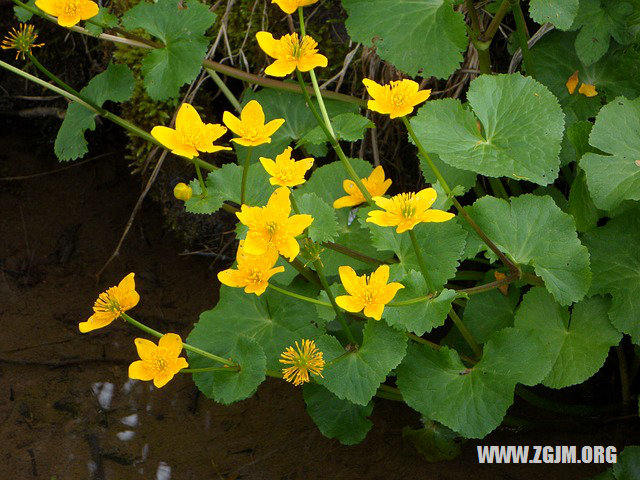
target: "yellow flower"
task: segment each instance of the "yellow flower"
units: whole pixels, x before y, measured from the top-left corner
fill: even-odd
[[[234,133],[240,136],[240,138],[233,138],[232,141],[244,146],[257,146],[262,144],[271,142],[271,137],[282,125],[286,121],[283,119],[274,119],[265,125],[265,116],[261,106],[256,100],[252,100],[241,110],[240,119],[226,110],[223,115],[223,123]]]
[[[370,212],[367,221],[380,226],[397,226],[396,232],[401,233],[410,230],[419,223],[426,222],[443,222],[449,220],[455,216],[454,214],[439,210],[429,209],[437,197],[436,191],[432,188],[426,188],[417,193],[404,193],[393,196],[389,199],[379,196],[373,198],[375,204],[385,210],[374,210]]]
[[[44,43],[35,44],[38,37],[33,25],[29,25],[22,22],[17,30],[14,26],[4,38],[0,46],[1,48],[6,50],[11,49],[16,49],[16,61],[20,56],[23,60],[27,56],[31,54],[31,49],[44,46]]]
[[[285,13],[290,14],[294,13],[298,8],[298,7],[302,7],[310,5],[315,3],[319,0],[272,0],[272,4],[274,3],[278,5]]]
[[[368,109],[374,111],[384,114],[389,114],[391,119],[405,116],[411,113],[415,106],[427,100],[430,96],[431,90],[419,90],[419,84],[414,81],[406,79],[398,81],[393,81],[387,85],[381,85],[370,79],[364,78],[363,83],[372,99],[368,101]]]
[[[292,148],[288,146],[281,154],[277,155],[275,161],[269,158],[260,157],[260,162],[269,175],[271,175],[270,182],[273,185],[277,185],[285,187],[291,187],[305,183],[305,174],[310,169],[314,162],[314,158],[306,158],[296,161],[291,158]]]
[[[293,72],[297,69],[302,72],[309,71],[317,67],[326,67],[328,63],[327,58],[317,52],[317,42],[311,37],[306,35],[300,40],[297,33],[289,34],[285,35],[278,40],[274,39],[273,35],[269,32],[261,31],[255,35],[261,49],[269,56],[277,60],[265,69],[265,74],[279,77],[283,77]]]
[[[244,241],[241,240],[236,254],[237,264],[237,269],[229,269],[219,272],[217,276],[220,282],[225,285],[238,288],[244,287],[245,293],[254,293],[258,296],[264,293],[268,285],[270,277],[285,270],[283,266],[274,267],[279,257],[278,252],[272,247],[267,250],[266,253],[259,255],[252,255],[247,253],[244,248]]]
[[[291,346],[286,349],[281,355],[280,363],[293,365],[291,367],[283,368],[283,378],[288,382],[292,383],[297,386],[309,381],[309,373],[323,377],[321,373],[324,367],[323,353],[317,349],[316,343],[312,340],[308,340],[302,339],[302,349],[296,340],[295,345],[295,349]]]
[[[94,313],[86,322],[81,322],[79,325],[80,332],[84,333],[104,327],[111,323],[123,313],[136,306],[139,301],[140,297],[135,288],[134,273],[129,273],[117,286],[111,287],[104,292],[100,294],[93,307]]]
[[[183,348],[183,344],[179,335],[173,333],[169,333],[162,336],[157,345],[150,341],[142,338],[136,338],[135,343],[138,354],[141,359],[130,364],[128,373],[130,378],[139,380],[148,381],[153,380],[154,385],[158,388],[160,388],[167,384],[180,370],[189,366],[185,358],[179,356]]]
[[[282,255],[290,260],[294,259],[300,251],[300,247],[295,237],[301,234],[313,221],[313,216],[306,214],[299,214],[288,217],[291,211],[290,192],[287,187],[279,187],[271,196],[266,206],[262,207],[252,207],[242,204],[241,211],[235,214],[243,224],[250,227],[243,245],[244,251],[252,255],[261,255],[268,251],[271,244]]]
[[[192,188],[181,181],[180,183],[176,184],[173,191],[175,198],[187,202],[192,196]]]
[[[339,273],[342,284],[349,295],[344,295],[336,297],[336,303],[345,310],[351,312],[359,312],[364,309],[364,315],[380,321],[385,305],[393,299],[399,289],[405,288],[403,285],[397,282],[387,283],[389,276],[389,265],[381,265],[368,278],[366,275],[358,276],[351,266],[339,266]]]
[[[77,24],[81,20],[86,20],[96,16],[99,12],[99,8],[97,4],[89,0],[36,0],[35,5],[46,13],[56,17],[59,25],[65,27],[71,27]]]
[[[363,184],[372,197],[384,195],[391,185],[391,179],[385,179],[385,174],[382,166],[377,166],[373,171],[368,178],[361,178]],[[366,201],[361,191],[353,181],[348,179],[343,181],[343,188],[348,195],[340,198],[334,201],[333,206],[335,208],[351,207],[359,205]]]
[[[565,84],[568,91],[571,96],[574,92],[579,82],[578,70],[576,70],[569,78]]]
[[[198,113],[193,106],[185,102],[180,108],[176,117],[175,129],[162,126],[157,126],[152,129],[151,135],[174,154],[188,158],[192,158],[198,155],[198,151],[211,153],[222,150],[231,150],[231,148],[222,146],[214,145],[213,142],[226,133],[227,128],[218,124],[207,124],[203,123]]]
[[[581,94],[587,97],[593,97],[598,95],[595,85],[587,84],[582,83],[578,91]]]

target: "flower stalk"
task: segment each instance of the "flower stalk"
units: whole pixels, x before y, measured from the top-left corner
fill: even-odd
[[[246,155],[243,167],[241,187],[241,204],[245,204],[246,192],[246,186],[248,175],[248,171],[249,169],[251,156],[254,148],[250,145],[247,149],[247,155]]]
[[[435,291],[433,284],[429,276],[428,272],[420,247],[419,247],[415,233],[413,229],[408,231],[415,254],[416,254],[417,260],[429,294],[433,294]]]

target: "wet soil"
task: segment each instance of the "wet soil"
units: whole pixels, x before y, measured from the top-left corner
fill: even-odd
[[[139,333],[120,321],[103,330],[81,335],[76,325],[87,318],[97,294],[133,270],[142,299],[135,316],[158,330],[187,335],[200,312],[216,303],[216,271],[224,266],[207,257],[180,255],[185,248],[165,226],[157,204],[146,201],[120,253],[97,282],[95,276],[114,249],[140,192],[140,178],[131,176],[121,154],[117,153],[49,175],[0,182],[0,457],[0,479],[178,480],[229,479],[526,479],[586,479],[606,469],[601,465],[478,465],[475,440],[464,444],[462,456],[452,461],[429,465],[400,434],[405,424],[417,425],[418,414],[396,403],[379,399],[373,415],[374,427],[362,444],[348,448],[323,437],[306,414],[300,390],[275,379],[266,380],[253,398],[230,406],[221,406],[200,395],[188,375],[180,375],[161,390],[127,379],[127,364],[136,359],[133,338]],[[591,429],[586,433],[540,430],[532,432],[501,429],[480,443],[491,445],[619,445],[630,443],[628,433],[616,423],[606,430]],[[51,172],[60,168],[48,145],[38,146],[29,136],[5,130],[0,136],[0,178]]]

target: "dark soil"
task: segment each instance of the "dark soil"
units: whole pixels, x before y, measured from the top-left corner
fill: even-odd
[[[133,270],[142,299],[134,315],[156,329],[187,335],[200,312],[215,305],[217,286],[214,273],[225,265],[211,263],[213,257],[180,255],[184,248],[166,228],[158,205],[146,201],[118,257],[97,282],[96,275],[115,247],[140,192],[140,178],[131,176],[120,152],[48,175],[8,181],[4,178],[36,174],[61,168],[46,145],[40,146],[28,134],[28,124],[4,128],[0,140],[0,292],[0,478],[23,479],[157,480],[248,479],[311,479],[334,478],[357,479],[585,479],[606,469],[601,465],[478,465],[475,440],[464,444],[462,455],[456,460],[429,465],[400,434],[404,425],[417,425],[419,415],[396,403],[379,399],[373,415],[374,427],[362,444],[348,448],[322,436],[307,415],[299,388],[269,378],[252,398],[225,408],[200,395],[188,375],[180,375],[159,391],[147,383],[129,381],[126,365],[137,358],[132,340],[139,333],[120,321],[101,331],[81,335],[76,325],[88,317],[97,294]],[[502,429],[481,442],[490,445],[623,445],[631,442],[622,424],[611,423],[605,431],[585,423],[587,433],[573,433],[561,422],[544,424],[564,431],[541,430],[530,432]]]

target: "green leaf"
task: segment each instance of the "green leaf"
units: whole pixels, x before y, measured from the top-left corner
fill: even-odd
[[[151,50],[142,61],[142,72],[144,76],[144,85],[150,97],[155,100],[163,100],[178,96],[181,86],[194,80],[198,75],[210,41],[204,34],[214,23],[216,15],[209,10],[209,6],[196,0],[186,0],[182,3],[178,3],[173,0],[158,0],[157,3],[140,3],[125,13],[122,19],[124,27],[130,30],[141,28],[163,42],[164,47]]]
[[[578,12],[579,0],[531,0],[529,10],[531,18],[541,25],[547,22],[552,24],[557,28],[561,30],[566,30],[570,29],[575,18]]]
[[[624,200],[640,200],[640,165],[636,163],[640,158],[640,98],[633,101],[620,97],[603,107],[597,117],[590,136],[590,144],[608,154],[587,153],[581,158],[580,165],[586,173],[587,184],[596,207],[605,210],[611,210],[618,206]]]
[[[250,397],[264,380],[266,376],[266,359],[264,353],[256,341],[248,337],[241,335],[230,341],[226,341],[227,339],[211,336],[203,324],[197,323],[187,340],[191,344],[210,353],[216,354],[225,358],[230,358],[236,363],[240,365],[240,371],[231,370],[225,371],[213,371],[193,374],[194,383],[207,397],[212,398],[221,404],[230,404]],[[189,352],[189,358],[190,368],[220,367],[221,365],[200,355]]]
[[[451,308],[451,303],[457,297],[454,290],[444,289],[434,298],[418,303],[407,306],[394,307],[387,305],[383,314],[385,321],[390,325],[405,331],[412,332],[419,336],[435,328],[443,325]],[[397,303],[426,295],[427,290],[424,279],[421,274],[415,271],[409,271],[402,281],[405,287],[398,292],[391,303]]]
[[[114,15],[110,14],[107,8],[103,7],[100,7],[98,15],[91,18],[91,21],[102,24],[108,27],[115,27],[118,23],[118,18]],[[99,36],[103,32],[103,28],[93,23],[86,21],[84,26],[91,34],[95,36]]]
[[[426,103],[410,121],[425,150],[437,153],[443,161],[456,168],[471,170],[486,176],[499,177],[505,176],[519,180],[526,180],[543,185],[551,184],[557,176],[559,165],[559,156],[564,126],[564,116],[557,100],[546,87],[529,77],[514,74],[510,75],[482,75],[471,83],[467,96],[472,111],[463,107],[460,101],[452,99],[435,100]]]
[[[321,242],[332,241],[337,236],[338,230],[338,225],[335,210],[329,205],[322,200],[314,193],[309,193],[301,196],[296,195],[296,201],[301,213],[312,215],[314,220],[308,229],[308,234],[312,241],[317,242]]]
[[[585,243],[589,249],[594,277],[590,294],[611,294],[613,300],[609,315],[612,323],[619,331],[631,335],[634,343],[640,345],[640,292],[640,224],[640,219],[637,208],[609,221],[605,226],[594,229],[587,233],[584,238]]]
[[[78,103],[72,102],[69,106],[56,138],[54,148],[57,158],[61,161],[73,160],[84,156],[88,151],[88,145],[84,135],[87,130],[95,130],[95,119],[98,114]],[[95,76],[79,93],[99,107],[107,101],[123,102],[129,99],[133,93],[134,83],[133,72],[125,65],[110,64],[105,71]]]
[[[187,212],[197,214],[211,214],[220,209],[223,203],[223,199],[212,189],[208,188],[205,180],[206,195],[204,195],[199,180],[195,179],[188,183],[192,190],[192,197],[185,202],[185,208]]]
[[[593,127],[593,123],[586,121],[579,121],[567,128],[566,136],[574,148],[576,155],[576,160],[580,160],[583,155],[588,152],[593,152],[597,150],[589,145],[589,137]]]
[[[252,338],[258,343],[266,355],[267,369],[279,369],[283,367],[278,360],[281,353],[289,346],[302,339],[315,339],[321,332],[312,322],[318,317],[312,304],[294,299],[268,289],[261,297],[244,293],[243,289],[222,286],[220,290],[220,300],[213,309],[203,312],[196,326],[201,336],[219,337],[221,342],[230,343],[242,335]],[[308,295],[315,297],[313,293]]]
[[[626,447],[620,454],[617,462],[613,467],[613,474],[617,480],[632,480],[640,477],[640,446],[634,445]]]
[[[579,170],[577,175],[572,183],[569,195],[569,207],[568,212],[573,216],[576,226],[577,232],[585,232],[595,228],[600,217],[599,211],[595,206],[587,187],[586,178],[583,171]]]
[[[375,124],[365,117],[355,113],[344,113],[337,115],[331,119],[332,127],[337,138],[344,141],[352,142],[364,138],[364,133],[367,128],[374,128]],[[307,144],[323,144],[327,142],[327,138],[319,125],[305,134],[298,142],[296,147]]]
[[[609,100],[621,95],[632,99],[640,94],[640,53],[630,48],[624,48],[616,45],[611,47],[608,53],[597,62],[587,66],[579,59],[574,46],[576,36],[575,32],[551,32],[538,41],[532,50],[537,80],[546,85],[559,100],[567,116],[566,121],[568,125],[578,120],[586,120],[595,116],[601,107],[603,94]],[[578,71],[580,83],[595,85],[599,95],[593,97],[587,97],[578,93],[577,88],[573,95],[569,93],[565,84],[574,71]]]
[[[26,22],[30,21],[33,15],[30,11],[23,8],[19,6],[14,6],[13,8],[16,18],[21,22]],[[35,5],[35,0],[29,0],[24,3],[34,8],[38,8]]]
[[[602,58],[609,48],[611,37],[621,44],[628,44],[633,38],[627,22],[634,8],[630,2],[617,0],[581,0],[578,14],[575,20],[574,27],[581,27],[575,41],[575,47],[579,57],[585,65],[590,65]]]
[[[449,187],[453,190],[459,188],[459,194],[465,193],[475,185],[477,177],[476,173],[472,171],[455,168],[444,162],[435,154],[431,154],[430,157],[433,162],[445,179]],[[447,209],[451,204],[450,200],[443,194],[441,195],[436,186],[437,180],[434,174],[425,159],[420,156],[420,168],[426,182],[432,184],[438,192],[438,197],[432,208],[441,209]],[[410,142],[413,143],[413,140],[409,137]]]
[[[384,60],[391,63],[398,69],[412,76],[420,75],[426,77],[447,78],[458,68],[463,59],[462,53],[467,47],[466,27],[463,15],[454,11],[451,0],[342,0],[343,5],[349,16],[346,22],[346,27],[352,39],[368,47],[374,46],[379,56]]]
[[[461,440],[458,434],[450,429],[423,417],[422,421],[424,426],[420,429],[412,429],[408,426],[403,428],[402,433],[403,438],[410,440],[416,449],[430,462],[438,462],[446,460],[451,460],[459,456],[461,452],[460,443]]]
[[[578,239],[572,217],[561,210],[550,197],[540,197],[527,194],[511,199],[511,204],[504,200],[486,196],[478,200],[469,210],[470,215],[498,247],[518,263],[533,266],[535,273],[543,279],[547,288],[561,304],[566,305],[578,301],[584,297],[589,288],[591,277],[588,252]]]
[[[466,233],[457,220],[453,219],[442,223],[422,223],[415,226],[414,231],[431,281],[434,288],[439,289],[450,279],[454,276],[465,247]],[[396,278],[402,278],[411,270],[420,271],[420,267],[408,233],[397,234],[395,228],[378,226],[363,219],[362,223],[371,230],[371,243],[380,250],[389,250],[394,251],[400,263],[391,265],[391,277]]]
[[[503,375],[483,368],[484,357],[473,369],[466,368],[460,360],[456,351],[443,346],[438,352],[423,345],[411,344],[402,363],[397,369],[397,384],[405,401],[408,405],[427,417],[437,421],[468,438],[482,438],[498,426],[512,402],[515,383]]]
[[[303,95],[293,92],[265,88],[255,92],[248,88],[243,95],[243,106],[251,100],[257,100],[262,107],[268,120],[280,118],[285,119],[285,123],[271,136],[271,143],[253,147],[251,154],[251,162],[257,162],[260,157],[264,157],[273,159],[292,143],[297,143],[307,134],[318,127],[317,121],[307,106]],[[336,119],[346,113],[357,114],[359,110],[357,105],[340,101],[324,100],[328,114],[333,123]],[[309,150],[309,155],[316,156],[325,156],[327,139],[323,134],[318,140],[318,145],[308,142],[303,146]],[[248,153],[247,147],[234,145],[239,164],[244,162]],[[320,146],[325,153],[311,152],[312,147],[318,148]],[[316,100],[311,100],[319,112],[319,107]]]
[[[325,437],[338,439],[342,445],[352,445],[360,443],[374,424],[368,419],[373,410],[373,403],[369,402],[366,406],[357,405],[345,400],[340,399],[323,387],[313,383],[304,384],[303,391],[304,399],[307,407],[307,411],[320,431]]]
[[[340,360],[330,365],[326,365],[323,371],[324,378],[316,378],[318,382],[339,398],[361,405],[367,405],[375,394],[380,384],[385,381],[387,376],[401,361],[405,354],[407,341],[405,335],[391,328],[381,321],[369,320],[364,328],[362,345],[354,351],[347,353],[335,338],[326,335],[319,338],[317,342],[318,348],[322,351],[327,363],[342,356]]]
[[[549,371],[542,383],[550,388],[562,388],[583,382],[596,373],[602,366],[608,354],[610,347],[616,345],[621,340],[621,335],[611,325],[607,316],[608,302],[600,297],[589,298],[575,305],[570,317],[568,309],[558,304],[548,292],[538,286],[526,294],[516,314],[515,325],[519,329],[532,331],[545,345],[544,354],[550,361],[547,368],[541,367],[540,371]]]

